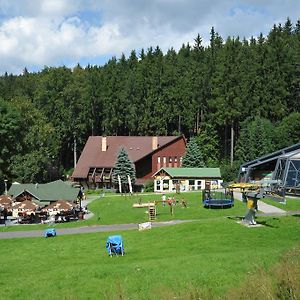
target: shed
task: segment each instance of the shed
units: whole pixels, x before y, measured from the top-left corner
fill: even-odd
[[[220,188],[222,183],[220,169],[218,168],[162,168],[153,175],[154,179],[154,192],[168,192],[183,191],[187,191],[204,190],[206,182],[210,182],[212,188]]]

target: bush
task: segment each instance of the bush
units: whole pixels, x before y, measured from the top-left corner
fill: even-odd
[[[238,176],[239,171],[240,163],[239,161],[234,161],[232,167],[229,161],[223,161],[220,167],[221,171],[221,175],[224,182],[227,182],[236,181]]]
[[[154,181],[152,180],[148,180],[145,184],[145,186],[144,191],[147,192],[154,192]]]

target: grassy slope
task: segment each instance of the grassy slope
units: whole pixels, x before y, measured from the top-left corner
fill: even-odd
[[[48,239],[42,238],[35,238],[4,240],[0,240],[0,259],[1,263],[0,282],[2,299],[171,299],[175,296],[185,293],[186,289],[193,287],[212,290],[214,294],[221,294],[229,288],[240,284],[247,274],[259,266],[268,267],[275,262],[283,251],[299,244],[300,234],[299,217],[282,217],[261,219],[267,226],[260,228],[247,228],[235,223],[233,219],[221,218],[211,220],[204,218],[200,221],[163,228],[156,228],[146,232],[128,231],[122,233],[125,244],[126,256],[109,258],[105,251],[105,243],[108,233],[62,236]]]
[[[287,211],[300,211],[300,199],[298,199],[286,197],[286,204],[280,203],[266,198],[262,200],[262,201],[266,203],[277,207]]]
[[[153,194],[149,195],[120,196],[107,194],[103,199],[94,201],[88,206],[89,210],[93,211],[95,215],[91,219],[83,221],[60,224],[55,224],[56,228],[61,228],[81,226],[96,225],[118,224],[127,223],[140,223],[148,220],[148,215],[144,212],[148,209],[144,208],[132,208],[132,204],[138,202],[140,197],[143,203],[152,202],[152,201],[161,199],[161,195],[157,195]],[[188,208],[184,208],[179,204],[174,207],[174,215],[171,216],[167,204],[164,208],[160,202],[157,207],[157,221],[164,221],[176,219],[195,219],[212,218],[229,215],[234,216],[244,215],[246,210],[245,205],[238,201],[236,201],[235,207],[230,209],[218,210],[210,210],[202,208],[201,193],[183,193],[185,194],[175,195],[175,196],[179,201],[183,198],[187,200],[188,204]],[[0,227],[0,231],[34,230],[47,228],[49,225],[16,225],[8,227]]]

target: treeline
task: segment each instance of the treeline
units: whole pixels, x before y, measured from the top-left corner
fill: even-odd
[[[89,135],[172,135],[183,134],[188,138],[194,135],[202,150],[206,166],[224,165],[229,166],[231,139],[234,147],[233,165],[300,141],[300,19],[294,26],[288,18],[285,24],[274,25],[267,36],[260,35],[249,40],[229,36],[225,41],[212,27],[208,46],[204,46],[200,34],[196,37],[193,45],[184,44],[178,52],[171,48],[164,55],[159,47],[143,50],[139,53],[132,51],[129,57],[112,58],[103,66],[88,66],[83,68],[79,65],[72,69],[64,67],[52,68],[46,67],[39,73],[30,73],[25,69],[22,75],[17,76],[6,74],[0,78],[0,179],[18,180],[26,182],[51,180],[62,176],[73,164],[73,152],[75,139],[79,155]],[[229,168],[227,172],[236,176],[233,170]]]

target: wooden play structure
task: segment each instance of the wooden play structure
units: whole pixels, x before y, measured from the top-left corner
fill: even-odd
[[[154,221],[156,218],[156,207],[154,204],[153,206],[149,206],[148,209],[149,221]]]
[[[154,221],[156,218],[156,206],[157,202],[155,201],[156,202],[140,203],[142,202],[136,203],[134,203],[132,207],[135,208],[148,208],[148,211],[149,221]]]

